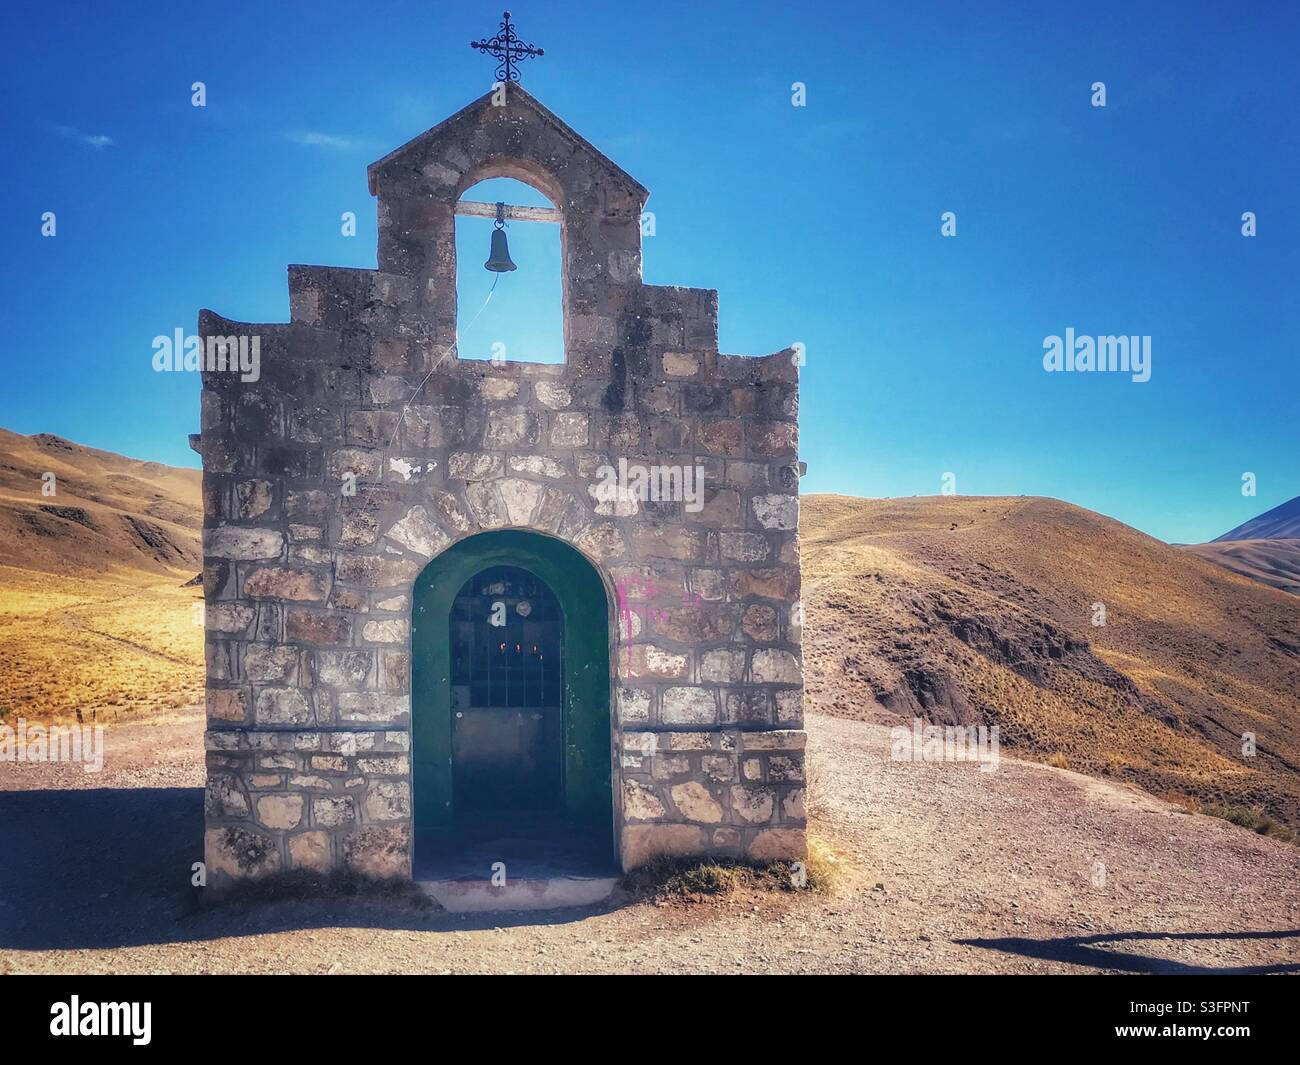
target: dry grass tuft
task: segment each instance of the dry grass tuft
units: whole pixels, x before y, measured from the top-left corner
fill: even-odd
[[[1188,813],[1196,814],[1202,812],[1200,802],[1193,796],[1178,792],[1168,791],[1158,795],[1161,800],[1180,807]]]
[[[829,800],[828,796],[830,784],[825,763],[819,758],[809,758],[805,764],[805,809],[810,820],[826,812]]]
[[[1246,806],[1213,802],[1200,804],[1200,812],[1207,815],[1220,818],[1259,834],[1268,836],[1292,843],[1300,842],[1300,835],[1276,819],[1260,806]]]
[[[831,845],[826,839],[809,831],[808,840],[808,853],[805,863],[808,887],[821,894],[832,895],[837,893],[848,872],[848,861],[847,854]]]
[[[810,891],[820,894],[833,894],[843,876],[844,859],[824,841],[810,835],[808,857],[801,863],[789,861],[757,862],[743,859],[680,857],[659,857],[625,875],[621,886],[635,898],[645,900],[661,900],[677,898],[724,897],[743,889],[760,892],[787,893]]]

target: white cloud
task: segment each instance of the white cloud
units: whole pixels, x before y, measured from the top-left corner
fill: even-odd
[[[55,125],[51,127],[62,136],[67,139],[73,140],[95,149],[100,150],[115,143],[114,139],[104,134],[89,134],[74,127],[63,125]]]
[[[324,148],[332,150],[350,151],[357,150],[368,150],[373,147],[369,141],[350,137],[330,134],[317,131],[298,131],[285,134],[290,142],[303,146]]]

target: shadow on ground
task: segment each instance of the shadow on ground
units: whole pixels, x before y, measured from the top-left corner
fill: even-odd
[[[139,946],[262,934],[317,927],[353,927],[435,931],[567,923],[618,906],[618,899],[592,909],[513,914],[453,915],[394,898],[311,898],[291,901],[235,902],[204,908],[190,882],[193,864],[202,859],[203,789],[91,789],[0,792],[0,949],[43,950]]]
[[[1284,939],[1300,937],[1300,929],[1272,931],[1210,932],[1167,933],[1142,931],[1103,933],[1089,936],[1042,939],[1011,938],[969,939],[953,941],[961,945],[990,949],[1037,959],[1138,974],[1217,974],[1240,975],[1300,972],[1300,963],[1230,967],[1213,967],[1190,964],[1174,960],[1106,948],[1105,944],[1140,941],[1233,940]]]

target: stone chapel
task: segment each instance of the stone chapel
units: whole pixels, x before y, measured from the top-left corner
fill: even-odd
[[[716,291],[644,284],[641,220],[649,192],[516,83],[492,91],[368,167],[369,188],[378,201],[378,269],[289,266],[289,323],[251,325],[202,310],[198,330],[208,352],[255,338],[261,358],[257,380],[209,364],[203,375],[201,433],[191,439],[203,463],[207,760],[205,859],[210,888],[296,869],[386,877],[489,876],[488,862],[537,859],[629,870],[662,853],[799,860],[806,853],[799,540],[798,370],[792,350],[754,358],[719,353]],[[561,231],[564,364],[458,359],[455,220],[463,192],[481,179],[506,176],[528,183],[550,200]],[[696,506],[679,498],[682,472],[703,473]],[[641,475],[637,486],[605,490],[610,469]]]

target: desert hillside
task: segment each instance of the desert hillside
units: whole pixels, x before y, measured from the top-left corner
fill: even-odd
[[[0,429],[0,536],[9,547],[3,562],[18,569],[63,574],[125,570],[164,574],[176,569],[189,569],[191,577],[201,566],[200,472],[130,459],[46,434],[24,436]],[[42,493],[51,473],[53,494]]]
[[[1083,772],[1126,780],[1155,793],[1265,811],[1295,829],[1300,816],[1300,599],[1238,576],[1095,513],[1050,499],[953,496],[873,501],[829,495],[805,497],[801,523],[807,627],[805,653],[810,708],[846,717],[998,724],[1003,743],[1018,754],[1063,762]],[[1242,734],[1255,733],[1257,755],[1242,757]]]
[[[25,436],[0,430],[0,539],[6,546],[0,558],[0,720],[22,716],[40,720],[77,715],[103,720],[125,712],[164,708],[198,700],[202,689],[202,629],[191,609],[200,597],[196,589],[182,586],[201,569],[200,472],[134,460],[44,434]],[[45,483],[53,485],[53,494],[42,493]]]
[[[1205,544],[1183,546],[1184,550],[1250,579],[1300,595],[1300,497],[1296,497],[1250,520]]]
[[[1183,546],[1182,550],[1250,579],[1300,596],[1300,538],[1218,540],[1204,544]]]

